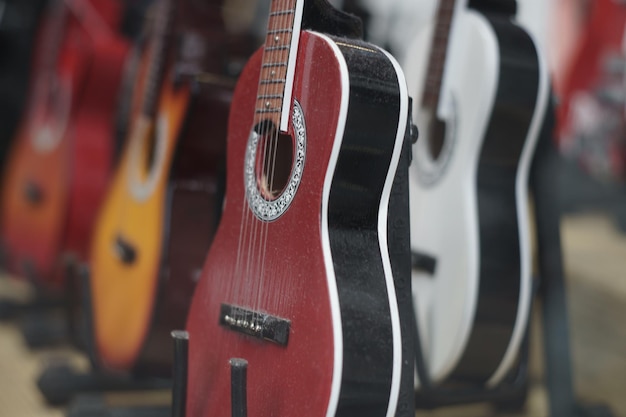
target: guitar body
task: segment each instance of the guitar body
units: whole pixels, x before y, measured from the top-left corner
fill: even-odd
[[[299,43],[288,132],[293,144],[294,163],[287,186],[274,205],[255,204],[256,215],[247,202],[259,190],[255,179],[244,179],[244,168],[254,164],[253,143],[262,136],[252,130],[263,50],[258,51],[247,64],[236,86],[229,122],[226,197],[221,221],[194,296],[187,324],[189,338],[188,416],[200,417],[230,414],[230,358],[247,359],[247,405],[258,417],[304,415],[313,417],[338,415],[389,416],[395,414],[400,372],[400,337],[397,307],[386,244],[386,210],[407,121],[408,102],[402,73],[387,55],[366,43],[335,39],[303,30]],[[289,321],[289,330],[272,337],[246,334],[223,324],[222,304],[245,309]],[[279,216],[271,221],[259,220],[263,214]]]
[[[122,159],[100,216],[91,249],[91,299],[96,350],[92,356],[107,370],[121,371],[137,376],[171,377],[173,354],[171,330],[184,328],[192,296],[216,229],[223,202],[225,174],[226,131],[234,81],[223,73],[233,56],[224,53],[226,31],[218,8],[199,3],[163,1],[157,5],[155,23],[144,47],[138,49],[137,73],[128,83],[136,87],[129,101],[132,110],[130,128]]]
[[[190,89],[186,84],[177,89],[170,83],[165,83],[159,96],[158,117],[155,125],[140,117],[135,119],[118,169],[110,187],[97,222],[90,253],[91,291],[95,338],[98,356],[106,367],[125,369],[133,366],[148,332],[156,300],[165,234],[166,202],[168,190],[168,175],[189,103]],[[136,254],[133,262],[124,262],[120,257],[120,248],[116,248],[121,238]],[[154,165],[149,169],[146,163],[149,151],[145,137],[155,134]]]
[[[36,283],[53,290],[59,290],[63,283],[63,275],[59,267],[59,256],[70,252],[80,259],[84,258],[94,216],[103,194],[113,156],[113,117],[127,43],[118,37],[91,40],[75,19],[68,22],[55,69],[55,81],[53,86],[42,74],[35,75],[33,92],[5,171],[1,224],[9,271],[15,274],[27,276]]]
[[[548,85],[546,67],[531,38],[521,29],[505,17],[490,17],[462,8],[457,8],[450,36],[438,116],[446,124],[440,154],[435,157],[423,135],[414,147],[414,159],[410,171],[411,239],[413,252],[433,258],[436,262],[431,271],[413,269],[413,288],[419,332],[430,378],[436,383],[451,378],[489,384],[496,384],[514,364],[527,325],[531,295],[531,269],[529,227],[527,216],[527,182],[529,166],[548,98]],[[426,71],[424,54],[429,52],[432,33],[432,27],[417,38],[411,49],[411,60],[405,65],[411,94],[421,98]],[[416,116],[420,127],[423,114],[416,107]]]

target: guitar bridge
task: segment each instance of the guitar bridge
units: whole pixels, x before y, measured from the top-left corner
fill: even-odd
[[[243,308],[226,304],[222,304],[220,309],[219,324],[222,326],[234,331],[275,343],[282,346],[286,346],[288,342],[290,327],[290,321],[282,318],[275,317],[265,313],[257,312]]]

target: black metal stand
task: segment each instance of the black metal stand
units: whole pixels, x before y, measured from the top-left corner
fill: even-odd
[[[137,391],[169,389],[172,383],[170,379],[162,378],[141,378],[130,375],[115,374],[101,370],[96,359],[93,332],[91,327],[92,315],[89,270],[86,266],[76,266],[72,271],[77,275],[67,278],[75,281],[77,294],[80,294],[81,306],[74,306],[68,313],[74,329],[73,333],[80,335],[74,338],[79,339],[86,339],[82,342],[91,362],[92,370],[87,373],[82,373],[75,370],[69,362],[52,364],[45,368],[38,378],[37,385],[47,402],[55,405],[68,403],[72,399],[85,393],[104,392]],[[70,408],[70,415],[76,416],[80,415],[84,417],[110,414],[94,414],[96,407],[101,413],[110,412],[96,406],[99,402],[76,398],[75,405]],[[83,318],[79,322],[76,318],[78,308]],[[86,414],[80,414],[82,409]],[[93,406],[86,406],[89,402]],[[89,398],[95,398],[92,394]],[[101,402],[103,407],[105,402]]]
[[[553,106],[550,107],[538,145],[531,173],[531,187],[534,195],[538,261],[540,278],[539,294],[542,310],[543,338],[543,346],[545,358],[545,375],[550,407],[550,417],[589,416],[607,417],[612,416],[610,409],[603,405],[581,405],[574,394],[569,331],[569,318],[566,297],[566,286],[564,278],[560,229],[561,211],[558,189],[559,185],[558,154],[555,148],[552,134],[554,123],[554,115]]]
[[[107,406],[106,399],[102,394],[84,394],[79,397],[70,405],[66,414],[67,417],[171,417],[171,412],[170,407],[162,406],[135,406],[113,407]]]
[[[15,319],[30,313],[39,313],[62,307],[65,301],[64,297],[60,295],[51,294],[42,288],[39,284],[34,268],[30,262],[24,262],[22,268],[24,279],[32,285],[34,292],[33,296],[30,300],[23,302],[8,297],[0,298],[0,320],[10,320]],[[6,265],[6,259],[9,255],[4,247],[0,246],[0,258],[2,258],[3,265]]]
[[[141,379],[130,376],[117,375],[96,370],[86,373],[77,372],[69,363],[57,363],[48,366],[40,375],[37,381],[37,386],[48,403],[54,405],[65,404],[78,395],[86,393],[103,392],[137,391],[167,389],[171,387],[171,381],[166,379]]]
[[[9,298],[0,298],[0,320],[11,320],[32,312],[41,312],[60,307],[63,303],[63,299],[46,296],[42,294],[36,294],[34,298],[26,302],[22,302]]]
[[[67,331],[64,320],[58,314],[68,301],[64,296],[56,295],[52,295],[42,289],[35,286],[35,293],[31,300],[23,302],[8,297],[0,299],[0,320],[16,320],[19,328],[24,337],[27,346],[33,349],[59,344],[65,341],[67,336]]]
[[[80,299],[82,295],[80,289],[80,265],[74,257],[67,256],[64,262],[65,282],[63,301],[59,308],[36,312],[32,312],[24,316],[20,322],[20,329],[27,345],[32,349],[48,347],[64,344],[73,343],[78,349],[83,349],[85,344],[83,328],[78,323],[81,316],[78,311],[81,303]]]
[[[34,349],[54,346],[71,342],[78,343],[76,337],[77,333],[74,328],[73,313],[75,306],[78,302],[77,295],[77,272],[78,266],[76,261],[72,256],[67,256],[64,262],[64,269],[66,276],[66,285],[61,294],[54,294],[40,286],[39,282],[32,267],[24,267],[28,279],[33,286],[35,295],[31,300],[25,303],[10,299],[0,299],[0,320],[17,319],[19,328],[28,347]]]
[[[61,345],[67,343],[69,339],[69,331],[63,314],[58,310],[46,312],[32,312],[23,316],[20,320],[19,324],[19,328],[26,344],[30,349],[38,349]]]

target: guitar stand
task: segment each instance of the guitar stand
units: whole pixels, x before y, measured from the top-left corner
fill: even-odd
[[[107,405],[103,396],[98,394],[81,394],[69,406],[66,416],[71,417],[185,417],[186,409],[187,385],[188,353],[188,332],[178,330],[171,333],[174,341],[174,355],[172,397],[172,406],[150,406],[146,405],[118,407],[111,407]],[[232,386],[233,396],[238,396],[232,404],[238,404],[236,417],[246,417],[246,395],[245,390],[246,380],[246,365],[244,360],[233,365],[233,380],[238,382]]]
[[[80,266],[76,259],[68,256],[64,261],[65,281],[64,296],[61,303],[54,309],[30,312],[24,315],[19,324],[21,332],[28,347],[34,349],[49,347],[70,343],[79,348],[83,348],[85,344],[85,338],[81,328],[76,321],[78,317],[77,311],[80,304]]]
[[[538,262],[540,275],[539,294],[542,310],[543,344],[545,359],[545,377],[550,406],[549,411],[551,417],[587,416],[592,417],[609,417],[613,415],[608,406],[599,404],[583,405],[577,401],[574,391],[570,346],[568,309],[566,299],[566,288],[562,260],[562,250],[560,230],[561,210],[558,192],[559,183],[558,162],[559,156],[555,148],[552,134],[554,125],[554,105],[551,101],[539,140],[531,172],[530,184],[534,196]]]
[[[539,280],[536,292],[542,307],[543,347],[545,358],[545,380],[549,401],[549,417],[612,417],[608,407],[602,405],[582,406],[576,399],[573,390],[568,317],[561,251],[560,226],[560,210],[558,194],[557,154],[552,135],[554,124],[554,106],[551,102],[546,114],[534,158],[530,176],[530,188],[534,197],[534,210],[536,225]],[[416,395],[416,407],[424,409],[481,402],[491,402],[501,410],[518,410],[523,407],[528,389],[528,330],[521,347],[517,366],[499,386],[494,388],[474,387],[453,388],[433,386],[427,372],[416,325],[415,337],[416,369],[422,387]]]
[[[30,313],[45,313],[45,312],[62,306],[64,301],[62,298],[56,298],[41,294],[42,293],[36,293],[33,299],[23,302],[7,297],[0,298],[0,321],[5,321],[12,320]]]
[[[64,344],[71,343],[78,347],[82,347],[81,341],[79,337],[79,333],[74,321],[79,292],[78,287],[78,279],[79,264],[74,257],[67,256],[63,263],[63,268],[65,272],[65,283],[63,304],[57,309],[53,311],[29,314],[20,322],[20,329],[27,345],[32,349],[55,346]]]
[[[93,394],[83,394],[75,399],[66,412],[66,417],[171,417],[171,411],[169,407],[161,406],[135,406],[113,407],[107,406],[106,399],[103,395]]]
[[[0,321],[4,321],[15,320],[27,346],[32,349],[36,349],[61,344],[66,340],[67,333],[64,320],[59,318],[58,312],[65,304],[65,299],[61,298],[53,298],[47,295],[37,294],[33,299],[26,302],[20,302],[13,299],[5,298],[0,299]]]
[[[24,302],[8,297],[4,297],[0,298],[0,320],[12,320],[23,316],[30,313],[45,313],[53,309],[64,306],[65,298],[61,296],[51,295],[40,286],[33,267],[28,261],[23,264],[26,280],[31,283],[34,290],[34,296],[29,300]],[[0,247],[0,257],[2,260],[2,265],[6,267],[6,260],[9,255],[4,247]]]
[[[82,329],[80,324],[74,323],[74,333],[79,335],[86,334],[84,345],[92,366],[92,371],[85,373],[77,372],[69,362],[58,362],[47,366],[38,377],[37,386],[48,403],[54,405],[65,404],[78,395],[97,392],[119,392],[169,389],[171,385],[171,380],[164,378],[142,378],[102,371],[99,367],[94,355],[95,349],[93,342],[92,315],[89,276],[89,269],[85,266],[75,267],[76,278],[82,302],[80,307],[83,316]],[[74,405],[68,412],[75,416],[82,415],[86,417],[94,414],[93,406],[97,408],[98,401],[94,401],[83,398],[77,398]],[[104,406],[106,402],[99,401]],[[75,337],[80,340],[80,335]],[[93,395],[88,397],[94,399]],[[90,404],[85,408],[85,404]],[[96,414],[100,416],[104,414]]]
[[[30,300],[23,302],[8,297],[0,299],[0,320],[16,320],[27,346],[32,349],[42,348],[46,346],[57,345],[65,341],[67,332],[64,320],[58,314],[67,304],[67,299],[64,295],[52,294],[41,287],[31,263],[24,261],[23,268],[26,278],[32,284],[34,295]],[[2,257],[6,259],[6,251],[3,251]]]
[[[167,417],[186,417],[187,380],[188,362],[188,346],[189,334],[185,331],[178,330],[171,333],[174,341],[174,358],[173,373],[174,377],[172,393],[172,402],[171,413]],[[237,358],[231,358],[229,362],[231,370],[231,417],[247,417],[247,371],[248,363],[245,359]]]
[[[47,312],[31,312],[25,315],[20,319],[19,326],[20,331],[27,346],[31,349],[38,349],[65,344],[68,340],[68,330],[64,315],[57,309]]]

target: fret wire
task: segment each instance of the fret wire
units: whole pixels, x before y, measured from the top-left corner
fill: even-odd
[[[286,83],[286,81],[285,79],[273,80],[262,79],[260,82],[262,83],[260,84],[277,84]]]
[[[280,122],[277,118],[282,111],[282,102],[286,86],[286,70],[289,64],[289,58],[292,40],[296,9],[295,5],[296,1],[272,0],[270,7],[269,19],[264,48],[257,97],[257,109],[256,113],[259,118],[264,114],[268,114],[271,119],[277,124]]]
[[[283,33],[292,33],[293,31],[293,30],[289,28],[286,28],[282,29],[276,29],[268,31],[268,34],[273,35]]]
[[[163,67],[169,32],[171,28],[173,8],[172,0],[163,2],[157,14],[153,35],[152,55],[150,59],[150,65],[145,82],[145,90],[142,105],[143,113],[152,117],[156,111],[158,94],[163,75],[164,68]]]
[[[281,109],[279,108],[270,109],[260,108],[256,108],[255,111],[257,113],[276,113],[281,112]]]
[[[288,45],[279,45],[281,46],[266,47],[265,50],[270,52],[274,51],[278,51],[287,50],[291,47]]]
[[[287,10],[282,10],[270,13],[270,17],[278,16],[282,16],[295,13],[295,9],[291,9]]]

